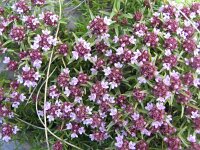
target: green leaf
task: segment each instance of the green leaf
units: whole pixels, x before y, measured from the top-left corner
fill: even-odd
[[[116,12],[119,12],[120,8],[120,5],[121,1],[119,0],[115,0],[114,5],[114,10],[116,10]]]
[[[184,114],[184,110],[185,106],[183,105],[182,104],[181,114],[181,118],[182,118]]]
[[[90,15],[91,19],[94,19],[95,18],[92,12],[89,7],[88,8]]]

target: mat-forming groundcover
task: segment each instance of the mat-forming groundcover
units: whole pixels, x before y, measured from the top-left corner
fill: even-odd
[[[172,1],[126,0],[78,1],[70,2],[47,0],[24,0],[8,1],[1,2],[0,13],[0,57],[12,77],[1,74],[0,87],[0,109],[1,123],[0,127],[1,139],[6,142],[13,140],[22,140],[40,143],[40,149],[51,149],[55,150],[70,149],[106,149],[135,150],[162,149],[177,150],[181,149],[200,150],[199,138],[200,130],[200,40],[199,36],[200,28],[200,3],[196,2],[189,4],[177,4]],[[74,30],[68,30],[67,25],[71,18],[65,14],[66,7],[81,14],[77,20]]]

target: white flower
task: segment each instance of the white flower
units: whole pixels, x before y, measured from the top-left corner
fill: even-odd
[[[135,52],[133,52],[136,57],[139,58],[137,57],[141,56],[142,53],[137,49]]]
[[[34,42],[34,43],[35,44],[31,45],[31,49],[35,50],[39,48],[39,44]]]
[[[25,86],[29,87],[27,88],[33,87],[37,84],[36,83],[29,80],[25,80],[24,85]]]
[[[23,79],[19,74],[17,77],[17,82],[21,84],[23,83]]]
[[[78,79],[75,77],[73,77],[69,83],[71,84],[69,85],[77,85],[78,83]]]
[[[187,27],[191,25],[190,21],[186,20],[184,20],[184,25]]]
[[[200,54],[200,49],[195,49],[194,51],[194,55],[197,56]]]
[[[124,53],[124,49],[121,47],[116,50],[116,55],[120,55]]]
[[[176,32],[178,35],[182,34],[183,29],[179,27],[176,31]]]
[[[192,119],[200,117],[200,113],[199,115],[198,110],[194,111],[196,112],[192,111],[191,114],[192,112],[191,118],[194,118]]]
[[[140,84],[145,83],[147,83],[147,80],[142,76],[137,78],[139,79],[138,80]]]
[[[108,89],[109,87],[108,86],[108,82],[104,81],[101,81],[101,85],[104,89]]]
[[[196,142],[196,137],[193,135],[189,135],[187,138],[188,141],[194,143]]]
[[[124,66],[119,62],[117,63],[116,63],[113,65],[117,68],[122,68]]]
[[[71,92],[68,87],[65,87],[64,95],[65,94],[68,98]]]
[[[109,39],[110,38],[110,34],[106,33],[105,33],[101,35],[100,40],[104,40],[105,41]],[[108,42],[107,44],[109,44]]]
[[[170,86],[171,85],[170,80],[170,78],[168,74],[163,80],[163,83],[168,86]]]
[[[31,68],[27,65],[25,65],[22,69],[23,71],[28,72],[30,69]]]
[[[54,120],[55,118],[51,115],[48,115],[47,117],[49,122],[55,121]]]
[[[4,57],[3,63],[7,64],[8,63],[10,62],[10,57]]]
[[[45,35],[50,35],[51,32],[47,29],[43,30],[42,29],[42,33]]]
[[[104,94],[103,97],[103,101],[105,101],[109,99],[109,94]]]
[[[90,101],[95,101],[96,99],[96,95],[97,94],[93,93],[88,96],[88,97]]]
[[[23,16],[22,19],[23,22],[27,21],[28,17],[29,16]]]
[[[155,80],[156,82],[160,82],[162,80],[161,76],[156,76]]]
[[[64,73],[69,74],[70,72],[69,68],[67,68],[63,69],[63,71]]]
[[[71,136],[71,138],[77,138],[79,136],[75,133],[72,133]]]
[[[97,75],[98,71],[96,69],[92,68],[90,70],[92,74],[93,75]]]
[[[110,103],[115,103],[115,98],[111,96],[110,96],[108,100]]]
[[[145,109],[149,111],[153,108],[153,104],[151,103],[147,103],[147,106],[145,106]]]
[[[132,36],[129,38],[129,42],[133,44],[136,44],[136,38],[135,40],[134,36]]]
[[[60,94],[56,93],[57,92],[53,90],[49,93],[49,97],[50,95],[52,99],[53,97],[53,99],[58,97],[59,95]],[[52,87],[57,88],[55,86]]]
[[[90,134],[89,136],[92,142],[93,140],[94,142],[94,138],[95,139],[93,134]]]
[[[44,18],[44,14],[43,11],[40,15],[39,13],[39,19],[43,20]]]
[[[16,5],[15,4],[10,7],[15,11],[16,9]]]
[[[85,41],[82,37],[77,39],[77,43],[84,43]]]
[[[55,112],[55,113],[57,117],[61,117],[62,115],[62,113],[60,109],[57,109]]]
[[[195,133],[200,134],[200,130],[198,128],[197,130],[196,128]]]
[[[169,14],[163,13],[163,19],[165,22],[169,20],[170,18]]]
[[[139,114],[134,112],[135,113],[131,116],[134,120],[135,121],[139,119],[140,115]]]
[[[49,110],[51,107],[51,102],[46,102],[44,105],[44,110]]]
[[[57,39],[58,38],[54,38],[51,40],[51,44],[54,46],[56,46],[58,42]]]
[[[135,150],[136,148],[135,147],[136,143],[133,143],[131,140],[129,143],[129,149],[131,150]]]
[[[163,69],[170,70],[171,68],[171,67],[170,63],[163,63]]]
[[[80,97],[76,96],[74,100],[74,102],[80,103],[82,99],[82,97]]]
[[[165,55],[168,56],[172,55],[171,54],[171,50],[167,49],[165,51]]]
[[[170,123],[168,122],[172,121],[172,115],[167,115],[166,118],[166,122]]]
[[[85,131],[84,127],[82,127],[78,129],[79,134],[81,134],[85,133]]]
[[[110,20],[106,15],[104,18],[104,23],[109,26],[112,22],[111,18]]]
[[[39,18],[36,18],[32,20],[33,25],[36,25],[40,23],[38,19]]]
[[[162,32],[159,31],[161,30],[159,29],[154,28],[153,31],[156,35],[158,35]]]
[[[91,43],[88,43],[85,41],[82,43],[84,48],[87,49],[91,50],[89,49],[91,49],[90,44]]]
[[[33,62],[33,66],[37,68],[38,69],[41,67],[42,61],[38,59]]]
[[[77,119],[76,118],[76,114],[72,112],[70,114],[70,118],[73,120]]]
[[[138,63],[137,58],[139,57],[135,56],[133,57],[131,57],[131,64],[135,64]]]
[[[113,89],[115,88],[118,87],[118,84],[115,82],[113,81],[109,83],[109,84],[112,90]]]
[[[42,50],[46,52],[51,49],[50,48],[50,47],[46,45],[42,47]]]
[[[200,78],[195,78],[193,81],[194,86],[197,87],[200,85]]]
[[[50,44],[52,44],[54,39],[53,40],[53,36],[49,36],[47,39],[47,42]]]
[[[157,108],[160,110],[164,110],[165,108],[166,107],[162,104],[164,103],[156,103]]]
[[[103,71],[106,77],[107,76],[111,73],[111,68],[109,67],[107,67],[103,69]]]
[[[172,76],[177,79],[179,79],[179,73],[173,70],[174,71],[170,72],[170,76]]]
[[[169,99],[172,95],[173,94],[169,91],[166,93],[165,100]]]
[[[165,102],[166,101],[165,98],[161,97],[160,97],[156,99],[158,102]]]
[[[196,70],[196,72],[199,76],[200,72],[200,68],[199,66]]]
[[[38,36],[34,37],[34,44],[39,44],[39,43],[42,39],[40,35],[36,35]]]
[[[72,51],[72,55],[74,56],[72,56],[76,61],[79,57],[78,52],[74,51]]]
[[[145,34],[146,33],[141,30],[138,31],[134,33],[139,37],[141,37],[145,35]]]
[[[115,144],[116,147],[121,148],[123,144],[123,135],[119,135],[115,138],[117,142]]]
[[[114,36],[114,40],[113,38],[114,43],[117,43],[119,40],[118,36]]]
[[[151,125],[156,128],[160,127],[163,123],[164,122],[155,121],[154,122],[153,121]]]
[[[70,104],[69,106],[65,106],[64,108],[64,112],[68,113],[68,112],[72,111]]]
[[[69,123],[67,124],[66,125],[66,129],[68,130],[72,129],[72,125],[73,124]]]
[[[11,139],[11,137],[10,137],[6,135],[7,136],[3,136],[2,140],[6,142],[10,141]]]
[[[51,15],[50,18],[52,22],[54,22],[58,21],[58,16],[56,15]]]
[[[20,101],[24,102],[23,101],[27,98],[26,97],[23,93],[19,95],[21,96],[19,97]]]
[[[91,59],[91,54],[89,53],[84,55],[84,60],[86,61]]]
[[[19,108],[17,107],[21,104],[18,102],[13,102],[12,105],[13,108]]]
[[[144,128],[144,129],[141,130],[141,134],[146,134],[144,135],[150,136],[151,134],[151,132]]]
[[[164,38],[167,39],[171,37],[171,35],[168,31],[168,33],[164,33]]]
[[[117,114],[117,109],[116,108],[112,108],[111,110],[110,108],[110,115],[113,116]]]
[[[37,111],[38,116],[44,117],[42,116],[44,116],[44,112],[40,110]]]
[[[86,108],[87,115],[88,114],[90,114],[91,116],[92,112],[92,107],[91,109],[88,105]]]
[[[20,130],[19,129],[17,126],[14,126],[13,133],[16,134],[18,134],[16,133]]]
[[[110,56],[112,55],[112,50],[107,50],[105,54],[105,56],[109,57]]]
[[[92,118],[88,118],[90,119],[85,119],[83,122],[84,125],[88,125],[92,124],[93,120]]]
[[[191,12],[190,14],[190,18],[193,19],[196,17],[196,13],[195,12]]]
[[[97,59],[97,55],[96,55],[92,57],[91,58],[90,60],[94,63],[96,63]]]
[[[158,17],[159,15],[160,17],[160,13],[158,12],[154,12],[153,15],[154,16]]]
[[[36,72],[33,76],[35,80],[40,80],[38,79],[42,76],[38,73],[40,72]]]

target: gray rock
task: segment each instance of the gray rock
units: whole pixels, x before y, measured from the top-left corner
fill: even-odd
[[[7,143],[3,142],[0,142],[1,144],[0,149],[3,150],[30,150],[31,148],[29,144],[28,143],[20,144],[19,142],[15,141],[11,141]]]

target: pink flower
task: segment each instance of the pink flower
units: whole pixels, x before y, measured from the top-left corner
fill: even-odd
[[[196,142],[196,137],[192,135],[189,135],[187,138],[188,141],[193,143]]]

